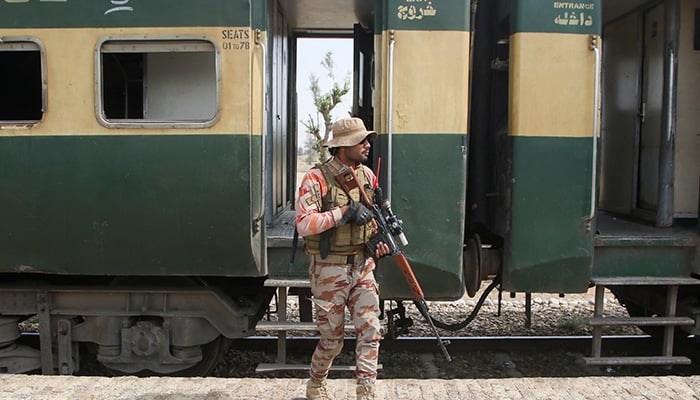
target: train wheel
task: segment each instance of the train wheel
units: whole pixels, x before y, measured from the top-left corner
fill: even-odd
[[[480,288],[481,286],[481,277],[482,273],[481,269],[482,265],[482,253],[481,248],[482,244],[479,235],[475,234],[467,241],[463,257],[463,274],[465,282],[465,287],[469,297],[474,297]]]
[[[202,360],[194,366],[181,371],[178,371],[168,376],[193,377],[202,377],[211,375],[217,366],[223,359],[227,352],[232,342],[232,340],[219,335],[216,339],[202,346]]]
[[[213,373],[217,366],[223,359],[231,345],[232,340],[219,335],[216,339],[206,344],[202,345],[202,360],[193,366],[182,370],[168,373],[161,373],[148,370],[143,370],[136,372],[130,372],[122,371],[103,365],[93,356],[87,364],[89,370],[89,374],[107,375],[116,377],[121,376],[136,376],[140,377],[163,376],[192,377],[202,377],[209,376]],[[96,355],[96,348],[89,346],[89,353]],[[96,363],[100,366],[98,368],[92,363]]]

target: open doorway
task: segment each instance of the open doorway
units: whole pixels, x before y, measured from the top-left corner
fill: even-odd
[[[320,145],[327,132],[326,123],[351,115],[353,107],[353,83],[352,79],[353,63],[353,39],[349,36],[342,37],[298,37],[296,41],[297,56],[296,63],[297,131],[296,173],[295,194],[304,175],[316,164],[323,162],[329,155]],[[325,103],[322,107],[319,103]]]
[[[601,210],[668,227],[674,219],[696,219],[698,212],[698,184],[700,173],[700,162],[696,154],[700,140],[696,127],[700,118],[698,111],[698,51],[693,48],[697,31],[694,13],[700,6],[700,0],[682,2],[678,10],[668,9],[662,4],[654,3],[626,11],[609,14],[603,28],[604,44],[601,165],[599,206]],[[677,13],[680,19],[679,25],[667,24],[666,12]],[[618,1],[605,3],[611,11]],[[670,68],[673,64],[671,56],[677,61],[677,71]],[[678,47],[669,51],[671,44],[676,42]]]

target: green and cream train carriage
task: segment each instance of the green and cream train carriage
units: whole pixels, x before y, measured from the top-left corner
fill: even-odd
[[[404,250],[429,299],[454,300],[477,291],[483,279],[496,279],[504,291],[565,293],[586,291],[589,285],[610,286],[635,314],[675,313],[678,294],[678,324],[695,320],[697,256],[698,159],[697,60],[700,43],[698,1],[591,0],[587,1],[339,0],[1,0],[0,11],[0,371],[22,372],[40,368],[43,373],[73,373],[79,369],[80,344],[91,344],[98,361],[115,371],[196,374],[209,372],[230,340],[253,334],[277,287],[302,285],[307,261],[300,252],[290,265],[296,168],[296,41],[301,36],[353,36],[355,43],[353,112],[380,133],[373,150],[373,164],[382,156],[381,182],[411,242]],[[387,260],[377,270],[384,299],[406,300],[411,297],[399,271]],[[36,315],[41,333],[39,350],[18,344],[17,322]]]

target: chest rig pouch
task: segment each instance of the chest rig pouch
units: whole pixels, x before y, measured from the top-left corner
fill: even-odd
[[[373,222],[360,226],[350,223],[327,230],[318,235],[313,235],[305,238],[305,251],[309,254],[320,254],[323,259],[329,254],[342,255],[348,255],[360,253],[364,248],[373,233],[374,227]],[[341,207],[347,205],[351,199],[355,202],[362,202],[359,186],[347,192],[336,182],[335,176],[339,174],[344,167],[337,160],[333,159],[317,167],[322,171],[328,190],[324,196],[321,211],[327,211],[335,207]],[[354,169],[359,183],[371,201],[374,201],[374,193],[361,165]]]

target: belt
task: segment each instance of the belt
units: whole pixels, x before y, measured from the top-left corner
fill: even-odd
[[[323,258],[317,253],[314,257],[316,261],[320,263],[337,264],[354,264],[356,256],[356,254],[348,255],[340,255],[330,254]]]

